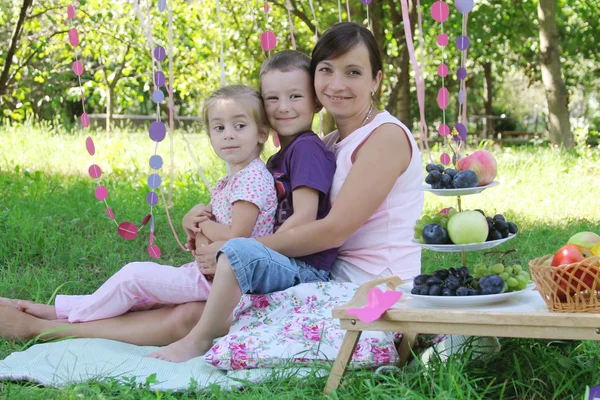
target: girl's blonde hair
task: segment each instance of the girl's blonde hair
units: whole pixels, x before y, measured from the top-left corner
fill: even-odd
[[[270,130],[264,106],[263,100],[257,90],[245,85],[229,85],[221,88],[211,94],[205,102],[203,112],[204,124],[208,133],[210,129],[208,114],[210,109],[221,101],[228,100],[239,100],[244,102],[249,108],[251,112],[251,116],[257,125],[259,136],[263,135],[267,138]],[[261,142],[261,150],[263,144]]]

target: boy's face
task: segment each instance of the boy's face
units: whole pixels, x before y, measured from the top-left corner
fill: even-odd
[[[321,107],[316,101],[312,81],[308,72],[299,69],[287,72],[272,70],[263,75],[261,81],[261,90],[267,116],[270,126],[279,136],[282,146],[287,145],[298,134],[311,129],[314,113],[319,111]]]

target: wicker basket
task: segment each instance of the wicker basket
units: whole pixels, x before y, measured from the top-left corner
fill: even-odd
[[[530,261],[529,266],[536,286],[540,294],[545,301],[549,310],[555,312],[575,312],[600,313],[600,257],[589,257],[578,263],[552,267],[550,263],[553,255],[547,255]]]

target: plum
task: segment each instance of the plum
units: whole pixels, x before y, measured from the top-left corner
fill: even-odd
[[[428,224],[423,228],[422,235],[423,240],[428,244],[447,244],[449,240],[448,232],[441,225],[437,224]]]
[[[474,171],[470,170],[459,171],[454,177],[453,180],[453,184],[455,188],[466,188],[477,187],[478,183],[478,179],[477,175]]]

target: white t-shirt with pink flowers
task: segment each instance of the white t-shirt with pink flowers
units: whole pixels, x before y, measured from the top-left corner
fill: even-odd
[[[233,204],[237,201],[246,201],[255,204],[259,209],[259,214],[251,237],[259,237],[272,234],[277,206],[277,201],[273,177],[260,158],[256,158],[244,168],[231,176],[227,176],[218,181],[213,191],[211,202],[212,212],[217,223],[231,225],[232,221]]]

